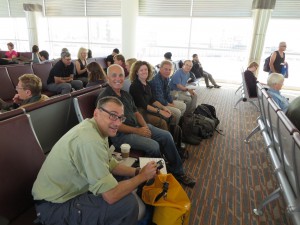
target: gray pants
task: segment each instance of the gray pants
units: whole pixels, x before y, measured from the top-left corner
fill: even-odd
[[[197,100],[197,95],[191,95],[187,92],[181,91],[171,91],[171,96],[172,94],[173,99],[184,101],[185,105],[186,103],[186,108],[185,115],[192,113],[193,113],[196,108]]]
[[[45,202],[40,204],[36,204],[36,209],[37,213],[40,223],[47,225],[121,225],[133,225],[137,224],[139,208],[138,210],[138,203],[135,196],[132,193],[126,196],[114,204],[109,204],[100,196],[96,196],[90,193],[87,193],[76,197],[64,203],[57,203]]]
[[[203,76],[205,80],[206,86],[209,86],[209,81],[213,84],[211,85],[215,85],[213,86],[217,85],[211,74],[205,71],[203,71]]]
[[[61,84],[52,83],[47,85],[47,89],[52,92],[55,92],[59,94],[63,94],[70,93],[73,87],[76,90],[82,89],[83,88],[83,84],[81,80],[72,80],[71,82],[67,83],[59,83]]]

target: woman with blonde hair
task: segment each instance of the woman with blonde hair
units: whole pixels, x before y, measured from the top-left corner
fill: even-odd
[[[130,58],[126,60],[125,63],[126,68],[129,73],[130,73],[131,66],[138,60],[135,58]]]
[[[173,118],[170,110],[159,102],[154,99],[152,94],[150,85],[149,84],[149,80],[151,80],[153,75],[152,70],[152,66],[148,62],[144,61],[136,61],[132,66],[130,73],[130,79],[132,83],[129,91],[132,96],[136,106],[146,121],[155,126],[165,130],[169,130],[167,120],[170,124],[174,122],[172,118]]]
[[[78,58],[75,63],[75,79],[80,80],[83,82],[83,86],[85,87],[86,86],[88,82],[88,78],[87,65],[87,58],[88,50],[85,48],[81,47],[78,52],[77,57]]]

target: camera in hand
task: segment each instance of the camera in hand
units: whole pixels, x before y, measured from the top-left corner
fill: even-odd
[[[164,167],[163,160],[160,160],[156,162],[157,168],[157,173],[160,172],[158,171]],[[153,184],[155,179],[153,178],[149,180],[148,180],[145,185],[152,185]]]
[[[157,170],[159,170],[163,168],[164,167],[163,162],[164,161],[161,160],[157,161],[156,165],[157,163]]]

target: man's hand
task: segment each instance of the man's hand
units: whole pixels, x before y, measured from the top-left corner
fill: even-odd
[[[143,127],[135,128],[137,129],[137,133],[135,133],[141,136],[148,137],[146,138],[151,138],[151,132],[149,128],[147,127],[149,126],[147,126]]]
[[[22,102],[22,98],[21,100],[19,94],[15,94],[15,96],[13,98],[13,102],[17,104],[20,104]]]
[[[172,114],[168,111],[162,111],[161,109],[160,114],[167,118],[169,118],[171,115]]]
[[[155,161],[151,161],[147,163],[141,170],[139,174],[145,176],[143,177],[147,180],[153,179],[156,174],[157,170],[157,166]]]
[[[195,91],[193,90],[195,89],[188,89],[188,92],[192,95],[196,95]]]
[[[168,103],[168,106],[175,107],[175,105],[172,101],[172,103]]]

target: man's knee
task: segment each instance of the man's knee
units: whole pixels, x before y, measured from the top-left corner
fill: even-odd
[[[77,90],[84,88],[83,87],[83,82],[80,80],[73,80],[72,83],[72,87],[76,89]]]
[[[60,91],[62,95],[63,94],[70,93],[71,91],[71,89],[72,87],[70,83],[64,83],[59,85],[61,86],[58,88],[62,91]]]

